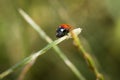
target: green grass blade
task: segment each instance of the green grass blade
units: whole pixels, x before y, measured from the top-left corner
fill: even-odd
[[[53,42],[47,45],[46,47],[39,51],[35,53],[34,54],[27,57],[20,62],[9,69],[4,72],[0,74],[0,79],[4,78],[6,76],[14,71],[20,67],[21,67],[29,63],[30,62],[35,60],[35,58],[36,60],[38,56],[43,54],[47,51],[54,46],[58,44],[66,39],[68,39],[68,36],[65,36],[61,38],[57,40],[56,40]]]

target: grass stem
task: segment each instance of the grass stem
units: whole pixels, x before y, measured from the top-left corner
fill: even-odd
[[[31,61],[35,61],[37,58],[39,56],[43,54],[47,51],[54,46],[58,44],[66,39],[68,39],[68,36],[65,36],[61,38],[57,40],[56,40],[53,42],[52,42],[45,47],[41,50],[27,57],[20,62],[15,65],[9,69],[4,72],[0,74],[0,79],[4,78],[6,76],[14,71],[20,67],[21,67],[31,62]]]
[[[89,67],[94,73],[96,76],[96,80],[104,80],[104,78],[102,74],[100,73],[99,72],[92,57],[89,53],[88,54],[82,45],[79,38],[78,37],[75,33],[71,31],[71,34],[75,43],[75,44],[82,53],[83,56],[87,63]]]

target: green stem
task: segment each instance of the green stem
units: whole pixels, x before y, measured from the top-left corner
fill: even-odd
[[[80,41],[80,40],[77,35],[73,32],[71,32],[71,34],[73,38],[75,43],[78,48],[82,53],[82,54],[86,61],[89,67],[94,73],[96,76],[96,80],[104,80],[104,78],[102,74],[100,73],[99,72],[92,57],[90,54],[88,54],[81,44]]]
[[[1,79],[8,75],[20,67],[21,67],[31,62],[31,61],[35,61],[33,60],[37,59],[38,56],[43,54],[47,51],[54,46],[58,44],[66,39],[68,39],[68,36],[65,36],[61,38],[57,40],[56,40],[53,42],[49,44],[41,50],[35,53],[34,54],[27,57],[20,62],[9,69],[4,72],[0,74],[0,79]]]

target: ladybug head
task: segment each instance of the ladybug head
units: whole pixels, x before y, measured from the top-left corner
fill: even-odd
[[[70,31],[67,29],[59,27],[56,31],[56,37],[59,38],[65,36],[63,35],[68,35],[66,34]]]

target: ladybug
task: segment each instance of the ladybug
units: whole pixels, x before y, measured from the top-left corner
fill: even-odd
[[[72,27],[70,25],[66,24],[62,24],[57,28],[56,33],[56,37],[58,38],[63,37],[63,36],[68,34],[70,31]]]

